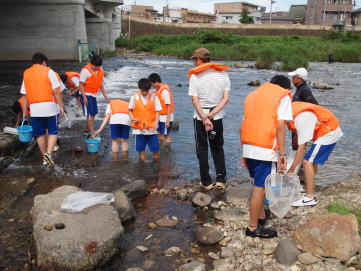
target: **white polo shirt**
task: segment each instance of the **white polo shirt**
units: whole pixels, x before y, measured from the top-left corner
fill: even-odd
[[[111,107],[109,103],[106,108],[105,116],[107,114],[111,115],[110,116],[110,124],[119,124],[126,125],[130,126],[131,122],[131,119],[129,115],[124,113],[122,113],[112,114]]]
[[[79,81],[85,84],[85,83],[87,80],[91,75],[91,74],[88,69],[85,68],[81,70],[80,75],[80,79]],[[89,96],[95,97],[98,95],[96,94],[85,92],[85,94]],[[101,66],[100,69],[102,69]]]

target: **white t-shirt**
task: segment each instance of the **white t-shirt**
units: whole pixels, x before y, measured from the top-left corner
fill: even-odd
[[[170,94],[168,90],[166,89],[164,89],[162,93],[162,97],[164,100],[166,105],[170,105],[171,103]],[[166,122],[167,116],[168,115],[160,115],[159,117],[159,121],[162,122]],[[169,122],[175,121],[174,120],[174,113],[171,113],[169,118]]]
[[[131,120],[130,116],[128,114],[122,113],[118,113],[113,115],[111,111],[111,107],[109,103],[106,108],[106,110],[105,114],[110,114],[110,124],[119,124],[126,125],[130,126]]]
[[[75,87],[78,88],[80,83],[80,81],[79,77],[75,76],[74,76],[70,78],[72,79],[71,80]]]
[[[151,129],[133,129],[133,134],[136,135],[142,135],[140,134],[146,135],[150,135],[157,134],[157,130]],[[155,107],[155,111],[158,112],[162,110],[162,107],[158,97],[155,96],[155,104],[154,102]],[[134,95],[132,95],[130,99],[129,105],[128,108],[130,109],[134,109],[135,107]],[[139,95],[143,104],[147,104],[149,98],[149,94],[146,96]]]
[[[39,102],[41,103],[36,103],[30,104],[30,113],[31,117],[48,117],[53,116],[58,114],[58,108],[56,103],[54,102]],[[50,69],[48,73],[48,77],[51,83],[52,88],[53,90],[61,86],[58,79],[56,75],[53,70]],[[23,80],[20,93],[26,95],[26,90],[25,85]]]
[[[60,89],[61,94],[66,88],[62,81],[60,80],[59,79]],[[62,113],[60,112],[60,108],[59,104],[56,104],[57,108],[57,114],[58,114]]]
[[[210,109],[216,107],[224,97],[224,91],[230,91],[231,85],[228,74],[223,71],[219,71],[215,69],[209,69],[197,74],[193,74],[190,78],[189,89],[188,96],[197,96],[200,104],[205,114],[209,113]],[[213,118],[215,120],[223,118],[224,114],[224,110],[220,110]],[[194,118],[200,119],[196,111],[194,111],[193,119]]]
[[[80,82],[85,83],[87,80],[91,75],[91,74],[88,69],[85,68],[81,70],[80,77]],[[85,94],[90,96],[94,97],[98,96],[96,94],[85,92]]]
[[[277,156],[277,152],[275,150],[247,144],[243,144],[243,157],[257,160],[277,162],[278,158]],[[287,96],[281,99],[277,112],[278,116],[278,120],[292,121],[293,117],[291,104],[291,100],[289,96]],[[274,143],[275,146],[277,141],[277,140],[275,136]]]
[[[311,141],[314,135],[314,129],[318,120],[316,115],[311,112],[307,111],[299,114],[295,117],[294,122],[295,127],[297,131],[298,141],[299,145],[307,143],[309,141]],[[313,144],[328,145],[333,144],[340,140],[343,135],[343,133],[339,126],[337,129],[317,139]]]

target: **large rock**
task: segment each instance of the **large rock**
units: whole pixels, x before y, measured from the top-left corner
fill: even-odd
[[[169,218],[169,216],[165,216],[161,218],[156,221],[156,224],[160,227],[174,227],[178,224],[178,220],[177,220],[173,218]]]
[[[242,187],[238,186],[239,187],[230,186],[226,191],[226,198],[227,202],[233,205],[240,205],[246,201],[251,195],[253,188],[251,187],[246,186]]]
[[[234,269],[234,260],[230,258],[226,259],[214,260],[213,263],[213,267],[215,271],[233,271]]]
[[[119,244],[119,239],[123,231],[123,228],[117,212],[114,207],[106,205],[99,205],[86,209],[79,213],[68,213],[60,211],[61,204],[66,196],[82,190],[73,186],[62,186],[48,194],[35,196],[34,205],[31,210],[37,254],[37,261],[39,266],[45,269],[76,270],[89,270],[111,259],[113,255],[117,252]],[[45,226],[51,226],[57,223],[62,223],[66,226],[61,231],[54,228],[50,231],[44,229]]]
[[[293,265],[297,260],[300,253],[296,246],[291,238],[283,238],[278,244],[276,249],[274,253],[275,253],[275,257],[277,261],[281,264],[286,265]]]
[[[260,80],[255,80],[251,81],[246,85],[251,86],[260,86],[261,82],[260,84]]]
[[[214,214],[214,217],[215,219],[227,222],[234,221],[240,221],[240,220],[244,213],[243,212],[241,208],[232,206],[230,206],[218,211],[217,210]]]
[[[223,232],[213,228],[209,227],[199,227],[196,232],[196,236],[199,243],[211,245],[217,243],[223,239],[224,235],[224,233]]]
[[[320,82],[311,82],[311,86],[316,89],[320,89],[325,90],[334,89],[334,86],[330,85],[326,83]]]
[[[0,155],[6,155],[22,148],[27,146],[27,144],[25,143],[21,143],[16,135],[9,134],[3,133],[5,132],[0,132]]]
[[[352,214],[342,216],[332,212],[331,214],[323,215],[311,218],[306,224],[297,229],[294,233],[293,237],[297,243],[301,245],[303,249],[315,255],[336,258],[342,261],[346,261],[356,253],[361,244],[361,240],[358,231],[358,224],[356,216]]]
[[[115,201],[114,203],[114,207],[115,207],[119,214],[119,217],[122,222],[125,221],[129,220],[135,217],[135,209],[133,205],[129,199],[124,192],[118,190],[113,193]]]
[[[146,182],[143,180],[137,180],[125,185],[119,189],[121,191],[125,193],[129,198],[133,200],[133,199],[140,198],[144,197],[148,195],[148,191]]]
[[[192,262],[185,264],[181,266],[180,265],[179,271],[206,271],[206,268],[204,263],[196,261]]]
[[[208,195],[201,192],[197,192],[193,198],[192,202],[196,205],[200,207],[204,207],[208,206],[211,202],[211,197]]]

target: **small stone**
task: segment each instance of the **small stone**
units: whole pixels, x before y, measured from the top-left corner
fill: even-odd
[[[260,86],[260,80],[254,80],[250,82],[246,85],[253,86]]]
[[[134,268],[130,268],[125,271],[144,271],[144,270],[138,267],[132,267]]]
[[[180,83],[176,85],[179,87],[183,87],[184,86]]]
[[[200,254],[200,250],[197,248],[193,248],[193,247],[190,249],[191,253],[196,254]]]
[[[147,241],[153,237],[153,234],[151,234],[147,236],[144,240],[145,241]]]
[[[30,271],[30,266],[27,262],[25,265],[24,263],[24,271]]]
[[[179,271],[206,271],[206,267],[204,263],[196,261],[192,262],[185,264],[181,266],[180,265]]]
[[[275,257],[280,264],[287,265],[291,266],[292,265],[296,262],[300,253],[293,241],[292,239],[288,238],[283,238],[278,244],[276,249],[275,252]]]
[[[181,249],[178,247],[171,247],[169,248],[164,252],[165,256],[177,256],[181,253]]]
[[[29,178],[28,177],[27,184],[31,184],[35,182],[35,178],[33,177]]]
[[[307,252],[305,253],[299,254],[298,256],[298,260],[303,264],[307,265],[315,263],[319,261],[320,261],[320,259],[312,255],[311,253]]]
[[[16,220],[12,218],[7,220],[9,221],[7,222],[14,222]]]
[[[53,227],[52,225],[48,225],[44,226],[44,229],[48,231],[50,231],[54,228]]]
[[[211,209],[212,208],[214,209],[218,209],[221,207],[217,204],[219,203],[214,203],[216,202],[210,204]]]
[[[226,247],[222,247],[221,250],[221,258],[225,259],[229,258],[233,258],[235,257],[235,253],[233,249]]]
[[[209,245],[217,243],[223,239],[224,238],[224,234],[222,231],[209,227],[200,227],[202,228],[198,228],[196,232],[197,241],[203,244],[209,244]]]
[[[204,207],[208,206],[211,202],[211,197],[208,195],[201,192],[197,192],[194,197],[192,201],[194,204],[200,207]]]
[[[144,268],[146,269],[150,269],[155,263],[155,261],[149,260],[145,260],[144,263]]]
[[[165,216],[162,218],[157,220],[156,223],[158,226],[163,227],[175,227],[178,223],[179,222],[173,219],[171,219],[167,216]]]
[[[65,229],[65,224],[61,223],[56,223],[55,226],[55,228],[59,230],[64,229]]]
[[[201,257],[197,257],[197,261],[202,262],[203,263],[207,261],[205,259]]]
[[[137,249],[142,252],[145,252],[149,250],[147,247],[141,246],[136,246]]]
[[[182,189],[176,192],[177,197],[181,200],[186,200],[188,196],[188,193],[186,189]]]
[[[150,229],[154,229],[158,227],[157,224],[151,222],[149,223],[148,224],[148,228]]]
[[[229,259],[214,260],[213,263],[213,267],[215,270],[216,271],[233,271],[234,269],[234,259],[229,258]]]
[[[220,245],[224,247],[228,245],[228,243],[233,239],[230,237],[226,237],[218,243],[220,244]]]
[[[212,252],[209,252],[208,255],[211,259],[215,260],[219,260],[220,258],[218,255]]]
[[[269,244],[265,244],[263,248],[262,253],[265,255],[269,255],[273,254],[277,246],[277,244],[275,243],[267,243]]]

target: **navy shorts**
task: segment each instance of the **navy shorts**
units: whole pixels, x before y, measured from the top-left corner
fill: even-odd
[[[157,131],[162,135],[170,135],[171,131],[172,123],[174,122],[170,122],[170,127],[168,128],[165,127],[165,124],[167,123],[163,122],[159,122],[158,125],[158,129]]]
[[[258,187],[265,187],[265,181],[268,175],[272,173],[273,170],[275,174],[276,172],[276,163],[271,161],[265,161],[246,158],[246,161],[248,169],[250,175],[254,180],[254,185]]]
[[[139,152],[145,151],[146,145],[148,145],[151,152],[158,152],[160,149],[159,140],[158,142],[158,137],[155,133],[154,135],[136,135],[136,151]]]
[[[336,145],[336,143],[328,145],[312,144],[311,148],[307,153],[304,158],[304,160],[306,160],[312,163],[322,165],[327,161],[329,156],[333,150]]]
[[[98,114],[97,99],[95,97],[88,95],[86,95],[88,102],[88,104],[86,106],[87,116],[94,116]],[[83,96],[80,96],[80,100],[82,105],[83,111],[84,117],[85,115],[85,107],[83,99]]]
[[[79,91],[78,91],[71,96],[75,97],[76,97],[76,98],[81,96]]]
[[[110,124],[111,136],[112,139],[119,139],[117,138],[127,139],[129,138],[130,126],[121,124]]]
[[[33,135],[34,137],[38,137],[46,134],[47,131],[49,135],[57,135],[58,133],[57,116],[52,116],[50,117],[31,117],[31,122],[33,131]]]

